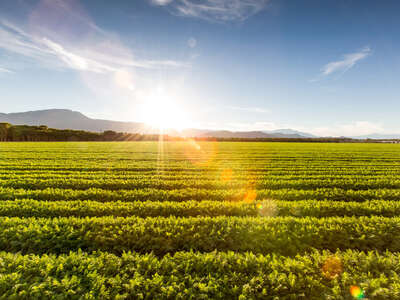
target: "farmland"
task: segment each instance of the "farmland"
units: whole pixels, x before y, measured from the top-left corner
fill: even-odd
[[[351,299],[364,297],[370,299],[395,299],[400,297],[400,146],[390,144],[368,144],[204,142],[184,141],[185,142],[0,143],[0,299],[40,299],[44,298],[75,299]],[[351,294],[356,288],[360,292]]]

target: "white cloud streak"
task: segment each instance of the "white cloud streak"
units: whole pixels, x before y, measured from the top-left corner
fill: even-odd
[[[150,0],[152,4],[162,6],[166,5],[172,2],[174,0]]]
[[[336,72],[342,71],[343,73],[354,67],[356,63],[363,59],[367,57],[371,54],[371,50],[369,47],[365,47],[360,51],[344,55],[342,60],[334,61],[327,64],[321,69],[322,75],[326,76]]]
[[[172,14],[180,16],[198,18],[209,21],[220,22],[243,21],[263,10],[269,2],[269,0],[205,0],[201,1],[195,0],[151,0],[152,3],[158,5],[167,7]]]
[[[14,72],[6,68],[0,67],[0,73],[12,73]]]
[[[105,65],[99,63],[95,61],[87,59],[83,57],[65,50],[61,45],[54,42],[46,38],[43,38],[43,44],[47,46],[50,51],[63,62],[64,62],[66,66],[72,69],[84,71],[89,71],[101,73],[104,71],[114,71],[114,69]]]
[[[188,67],[187,63],[171,60],[163,60],[135,59],[130,51],[119,42],[116,36],[101,29],[86,16],[76,1],[43,0],[29,18],[30,23],[26,25],[17,24],[5,19],[0,16],[0,48],[12,54],[22,56],[29,59],[33,62],[49,68],[60,68],[99,73],[105,73],[127,68],[137,68],[150,69]]]

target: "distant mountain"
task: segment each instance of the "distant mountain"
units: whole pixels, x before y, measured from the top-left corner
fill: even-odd
[[[217,130],[213,130],[191,129],[186,129],[182,131],[179,134],[188,137],[192,136],[201,137],[229,138],[316,138],[316,136],[309,134],[290,129],[283,129],[271,131],[239,131]],[[168,133],[171,134],[171,132]]]
[[[352,137],[354,138],[357,139],[400,139],[400,134],[380,134],[376,133],[375,134],[371,134],[359,136]]]
[[[102,132],[106,130],[112,130],[120,132],[139,133],[145,133],[151,129],[143,123],[131,122],[124,122],[95,119],[90,118],[79,112],[65,109],[50,109],[48,110],[43,110],[4,114],[5,113],[0,113],[0,122],[7,122],[16,125],[46,125],[51,128],[80,130],[96,132]]]
[[[208,131],[201,134],[199,136],[207,137],[224,138],[305,138],[305,136],[303,136],[296,134],[292,134],[272,133],[268,133],[260,131],[239,131],[235,132],[223,130],[219,130],[221,131]]]
[[[157,133],[158,131],[145,123],[133,122],[124,122],[90,118],[79,112],[65,109],[50,109],[43,110],[13,113],[0,113],[0,122],[6,122],[15,125],[45,125],[51,128],[60,129],[66,129],[81,130],[95,132],[102,132],[108,130],[119,132],[150,134]],[[165,131],[165,133],[174,136],[198,137],[233,138],[297,138],[316,137],[309,134],[289,129],[284,129],[265,132],[261,131],[238,131],[236,132],[224,130],[190,129],[186,129],[182,131],[178,131],[170,129]]]
[[[295,135],[298,137],[316,138],[317,136],[307,133],[291,129],[277,129],[279,130],[266,131],[262,131],[266,133],[277,134],[282,134],[286,136],[287,135]]]

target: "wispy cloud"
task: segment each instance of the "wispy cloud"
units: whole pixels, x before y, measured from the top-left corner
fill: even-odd
[[[342,74],[346,72],[350,69],[355,66],[356,63],[364,59],[370,55],[371,51],[370,47],[364,47],[364,48],[357,52],[352,53],[343,55],[342,59],[337,61],[330,62],[322,67],[320,75],[316,78],[309,81],[312,81],[310,82],[317,81],[323,77],[326,76],[333,74],[333,73],[342,72]]]
[[[2,67],[0,67],[0,73],[12,73],[14,72],[6,68]]]
[[[331,62],[325,65],[322,69],[322,74],[324,75],[328,75],[335,72],[340,71],[341,71],[345,72],[351,68],[359,61],[365,58],[370,55],[371,51],[372,50],[368,47],[364,47],[362,50],[357,52],[344,55],[343,59],[338,61]]]
[[[171,60],[135,59],[131,50],[123,46],[115,35],[100,28],[84,14],[76,1],[43,0],[31,15],[29,26],[19,23],[12,22],[0,16],[0,48],[12,54],[22,56],[42,65],[48,67],[69,69],[99,73],[113,72],[126,68],[136,68],[153,69],[169,67],[187,67],[187,63]]]
[[[61,45],[50,40],[46,38],[42,38],[43,45],[47,46],[50,51],[55,56],[60,59],[60,61],[64,62],[65,66],[76,70],[97,72],[102,73],[106,71],[115,71],[116,69],[112,67],[98,62],[98,61],[86,58],[68,51]]]
[[[163,6],[168,4],[172,2],[174,0],[150,0],[151,2],[152,3],[156,5]]]
[[[270,111],[266,109],[257,107],[244,107],[230,106],[227,108],[234,110],[244,111],[248,112],[259,113],[269,113]]]
[[[173,14],[181,16],[198,18],[210,21],[224,22],[235,21],[242,21],[259,12],[265,8],[269,2],[269,0],[206,0],[202,1],[194,0],[149,0],[154,4],[167,7],[170,11]]]

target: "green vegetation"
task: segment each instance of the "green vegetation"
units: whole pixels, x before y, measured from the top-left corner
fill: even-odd
[[[118,132],[108,130],[101,133],[85,131],[82,130],[60,129],[49,128],[44,125],[38,126],[18,125],[14,125],[7,123],[0,123],[0,141],[68,141],[140,141],[145,140],[150,141],[159,140],[159,135],[149,134],[144,135]],[[168,139],[168,135],[164,138]]]
[[[393,144],[199,142],[190,140],[181,142],[57,143],[0,143],[0,252],[0,299],[311,299],[353,299],[350,293],[351,286],[359,286],[367,299],[395,299],[400,297],[399,263],[400,243],[400,146]],[[4,140],[4,126],[0,125],[0,138]]]
[[[181,202],[161,201],[144,201],[124,202],[120,201],[108,202],[102,202],[86,200],[54,201],[44,201],[28,199],[7,201],[5,200],[0,203],[0,216],[19,217],[40,217],[44,218],[57,217],[91,217],[114,216],[122,217],[135,216],[141,217],[174,216],[178,217],[215,216],[262,216],[263,212],[271,216],[315,217],[352,216],[378,216],[391,217],[400,216],[400,201],[391,201],[377,200],[361,202],[322,201],[314,200],[292,201],[281,201],[277,200],[257,201],[253,203],[222,201],[195,201],[191,200]],[[260,209],[260,204],[266,208]]]
[[[260,256],[249,253],[218,252],[204,253],[180,252],[160,258],[150,254],[139,255],[134,253],[126,253],[118,257],[111,254],[98,252],[90,255],[80,252],[57,256],[53,255],[30,255],[24,256],[20,254],[0,253],[0,294],[7,299],[79,298],[84,299],[305,299],[350,299],[349,286],[360,286],[369,299],[396,299],[400,293],[400,283],[398,275],[400,271],[400,254],[385,253],[379,254],[373,252],[367,253],[349,250],[344,252],[314,252],[307,255],[290,258],[273,255]]]
[[[107,130],[103,132],[92,132],[80,130],[60,129],[49,128],[45,125],[38,126],[18,125],[14,125],[7,123],[0,123],[0,141],[37,141],[86,141],[158,141],[161,137],[157,134],[144,134],[120,132],[116,132],[112,130]],[[341,142],[374,142],[374,140],[358,140],[344,137],[340,138],[331,138],[327,137],[323,138],[225,138],[199,137],[198,140],[208,141],[213,141],[217,140],[222,141],[236,141],[241,142],[245,141],[252,142],[256,141],[273,142],[330,142],[334,143]],[[165,134],[162,138],[169,141],[182,141],[186,139],[175,135],[171,136]],[[393,142],[397,142],[397,140],[390,140]]]
[[[400,218],[367,217],[303,218],[284,217],[266,218],[249,217],[245,218],[220,216],[212,218],[208,217],[184,218],[169,217],[145,218],[132,217],[122,218],[107,217],[89,218],[3,218],[0,228],[0,240],[3,241],[0,250],[27,253],[65,253],[79,248],[88,252],[99,250],[112,252],[117,254],[131,250],[143,253],[150,252],[160,255],[181,250],[193,250],[205,252],[216,250],[245,252],[250,251],[263,254],[274,253],[291,256],[313,249],[343,250],[347,249],[400,251]]]

